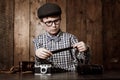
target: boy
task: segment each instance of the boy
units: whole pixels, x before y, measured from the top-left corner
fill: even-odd
[[[40,62],[42,64],[44,62],[50,62],[54,68],[56,68],[67,71],[75,71],[76,69],[76,67],[81,60],[88,61],[89,59],[89,52],[88,48],[84,42],[82,41],[78,42],[78,40],[75,36],[71,34],[66,32],[62,32],[62,30],[60,28],[61,18],[61,14],[62,12],[60,7],[56,4],[51,3],[47,3],[43,5],[38,9],[38,16],[41,22],[41,26],[45,29],[46,32],[38,36],[34,41],[35,46],[36,50],[35,55],[36,58],[35,63]],[[69,47],[73,47],[73,49],[71,49],[64,51],[58,52],[55,54],[51,52],[58,49],[67,48]]]

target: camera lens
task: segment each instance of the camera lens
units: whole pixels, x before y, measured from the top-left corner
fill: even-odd
[[[42,75],[43,74],[47,73],[47,68],[46,67],[42,67],[41,70]]]
[[[47,70],[44,68],[42,68],[42,72],[45,72]]]

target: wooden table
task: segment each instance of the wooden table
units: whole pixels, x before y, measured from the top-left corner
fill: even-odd
[[[36,75],[32,74],[28,73],[30,74],[26,73],[24,73],[20,74],[22,73],[10,74],[0,73],[0,80],[84,80],[97,79],[95,80],[106,79],[108,80],[113,79],[111,80],[119,79],[120,80],[120,71],[109,71],[105,72],[103,74],[95,75],[79,75],[78,73],[74,72],[59,73],[48,75]]]

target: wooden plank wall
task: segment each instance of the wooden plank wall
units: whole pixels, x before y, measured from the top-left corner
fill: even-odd
[[[29,22],[30,18],[29,13],[30,15],[29,10],[29,0],[15,0],[15,8],[14,23],[14,65],[17,65],[19,61],[24,60],[22,61],[29,60]]]
[[[68,0],[67,3],[67,30],[66,28],[67,32],[68,32],[72,33],[77,36],[80,41],[83,41],[87,43],[90,47],[92,51],[92,53],[91,62],[95,64],[102,64],[103,60],[102,62],[102,11],[101,13],[102,9],[102,5],[100,0],[78,0],[76,1],[72,0]]]
[[[62,18],[61,29],[64,31],[70,32],[78,37],[79,41],[83,41],[87,43],[90,46],[92,54],[91,57],[91,63],[94,64],[103,64],[106,66],[111,66],[115,64],[114,68],[119,67],[120,67],[119,62],[120,57],[118,57],[119,55],[120,50],[118,49],[120,42],[119,44],[119,39],[118,35],[120,31],[119,16],[120,11],[119,4],[119,0],[0,0],[0,51],[1,49],[0,58],[0,69],[4,69],[9,68],[14,64],[14,65],[18,65],[20,60],[25,61],[30,61],[34,60],[34,46],[32,40],[40,34],[44,32],[44,31],[39,22],[39,20],[37,16],[37,9],[43,4],[47,2],[50,2],[55,3],[60,5],[62,9]],[[112,63],[110,62],[111,58],[113,62],[117,61],[117,63]],[[113,55],[113,53],[114,52],[117,54]],[[112,42],[116,43],[114,44],[110,43]]]
[[[13,0],[0,0],[0,70],[3,69],[3,70],[6,69],[11,68],[9,67],[13,66],[13,54],[14,56],[13,51],[13,33],[14,29],[13,24],[13,13],[14,13],[13,11],[14,7]]]
[[[103,32],[104,36],[103,34],[103,39],[104,43],[102,44],[104,44],[103,49],[104,50],[103,55],[104,53],[103,57],[104,62],[105,61],[104,65],[105,65],[107,69],[116,69],[116,70],[120,69],[120,48],[119,50],[120,44],[120,1],[118,0],[103,0],[102,4],[103,2],[103,29],[104,27]]]

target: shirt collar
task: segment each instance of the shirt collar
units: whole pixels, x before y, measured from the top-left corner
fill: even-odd
[[[47,39],[48,41],[52,41],[52,40],[56,42],[61,40],[60,36],[62,33],[61,29],[56,36],[51,36],[47,31],[46,33]]]

